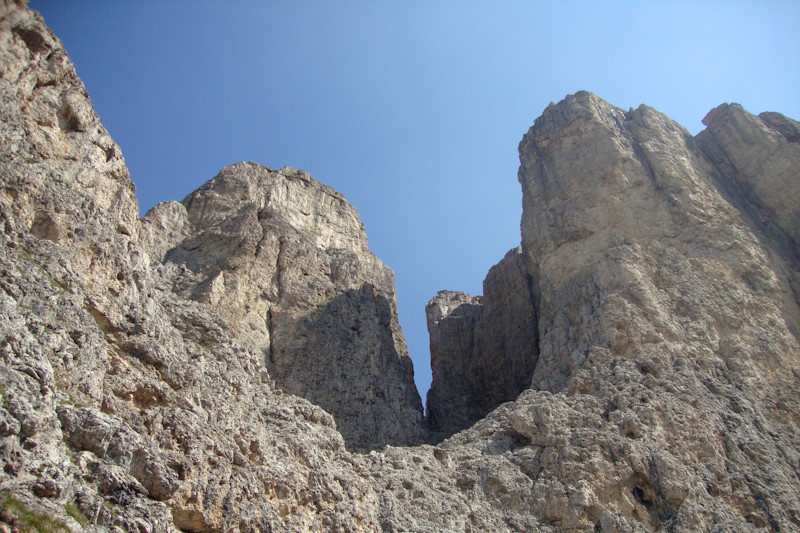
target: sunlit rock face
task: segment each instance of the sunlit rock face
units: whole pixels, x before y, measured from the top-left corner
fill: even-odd
[[[424,442],[421,402],[413,381],[413,368],[398,321],[393,272],[369,251],[365,231],[354,208],[340,194],[310,177],[307,173],[287,167],[276,171],[254,163],[238,163],[223,169],[217,176],[179,203],[171,202],[154,207],[143,219],[149,241],[163,261],[162,270],[178,295],[206,304],[224,319],[237,339],[263,354],[267,370],[280,389],[307,398],[332,414],[350,449],[367,451],[387,444],[412,445]]]
[[[626,112],[584,92],[548,107],[520,144],[523,203],[521,248],[510,252],[487,276],[482,297],[442,292],[429,306],[439,427],[432,439],[455,433],[435,446],[421,444],[420,408],[396,315],[391,271],[370,254],[357,214],[340,195],[295,169],[272,170],[249,162],[232,165],[183,201],[161,204],[141,219],[122,153],[100,123],[66,53],[38,15],[8,1],[0,6],[0,498],[0,529],[70,531],[370,532],[429,531],[792,531],[800,529],[800,400],[797,219],[797,123],[776,113],[752,116],[737,106],[721,106],[706,118],[708,129],[696,137],[646,106]]]
[[[37,14],[11,2],[0,6],[0,269],[0,360],[0,526],[11,531],[92,529],[124,531],[206,531],[327,530],[334,526],[350,530],[377,530],[376,499],[366,480],[352,472],[345,443],[331,414],[305,400],[276,390],[262,351],[236,339],[226,321],[207,306],[173,292],[173,275],[166,265],[158,266],[172,241],[190,230],[177,206],[164,207],[163,228],[140,220],[133,186],[120,150],[101,125],[63,47]]]
[[[682,127],[646,105],[626,112],[584,91],[549,106],[521,141],[519,179],[523,190],[522,253],[531,285],[533,313],[517,315],[519,322],[537,321],[537,348],[529,353],[535,364],[527,392],[486,418],[507,416],[511,426],[536,452],[532,489],[536,516],[565,529],[627,530],[631,528],[690,530],[768,528],[787,531],[800,527],[798,500],[798,381],[800,365],[798,292],[797,197],[800,186],[798,123],[773,112],[753,117],[736,105],[720,106],[706,117],[707,130],[694,138]],[[460,335],[474,340],[482,319],[477,317],[448,338],[432,335],[432,353],[467,344]],[[483,421],[444,443],[449,446],[486,427]],[[447,352],[450,360],[473,361],[474,344],[460,354]],[[471,383],[489,379],[482,369],[464,379]],[[465,318],[454,312],[437,324]]]

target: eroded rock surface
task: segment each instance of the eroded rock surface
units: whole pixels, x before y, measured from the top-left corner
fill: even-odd
[[[798,430],[800,407],[800,348],[797,337],[800,313],[792,282],[797,279],[797,203],[791,201],[800,183],[796,138],[797,123],[775,113],[753,117],[738,106],[721,106],[705,119],[710,128],[694,139],[685,129],[646,105],[626,112],[584,91],[549,106],[521,141],[519,179],[523,188],[522,250],[531,284],[538,332],[538,358],[528,390],[469,429],[444,442],[441,447],[466,446],[493,421],[507,417],[498,427],[511,428],[527,455],[521,466],[529,476],[531,507],[539,520],[565,530],[750,530],[754,527],[786,532],[800,528]],[[460,360],[471,361],[475,351],[465,350]],[[522,314],[516,320],[529,321],[533,316]],[[477,328],[464,328],[473,338]],[[451,347],[461,340],[446,339]]]
[[[161,272],[170,279],[176,294],[206,304],[226,321],[236,338],[263,354],[269,372],[279,388],[308,399],[331,413],[350,448],[358,450],[378,448],[386,444],[412,445],[424,442],[421,402],[413,381],[413,368],[397,318],[393,271],[368,251],[366,234],[355,210],[338,192],[314,180],[305,172],[287,167],[276,171],[254,163],[237,163],[222,170],[218,175],[180,203],[170,202],[155,207],[143,218],[147,244],[164,263]]]
[[[797,178],[797,169],[800,165],[800,124],[778,113],[768,112],[755,116],[749,113],[737,104],[723,104],[708,113],[703,122],[707,127],[697,138],[704,154],[713,162],[731,193],[748,204],[748,214],[757,214],[777,225],[791,239],[795,252],[800,244],[800,187]]]
[[[376,413],[405,394],[386,395],[396,373],[380,361],[404,361],[388,269],[368,254],[362,229],[340,198],[299,171],[237,163],[183,202],[158,205],[142,221],[120,150],[101,125],[60,43],[36,14],[8,1],[0,6],[0,461],[0,527],[14,531],[33,527],[55,531],[424,532],[511,531],[794,531],[800,529],[800,440],[798,304],[789,284],[797,279],[795,207],[782,204],[768,184],[774,167],[790,174],[779,182],[790,189],[797,123],[776,114],[739,116],[745,125],[712,117],[714,145],[647,107],[625,112],[585,92],[548,107],[520,144],[523,201],[522,248],[488,278],[482,302],[462,294],[440,297],[439,323],[464,304],[471,344],[446,336],[449,347],[505,346],[499,352],[516,353],[519,338],[537,344],[529,389],[437,446],[388,446],[362,455],[348,451],[337,420],[316,404],[275,388],[275,379],[302,375],[287,362],[296,349],[320,356],[324,346],[336,357],[350,351],[392,379],[375,384]],[[747,144],[771,150],[768,161],[753,151],[731,176],[717,155],[739,149],[728,128],[748,130]],[[321,361],[336,388],[349,373],[346,361]],[[532,297],[519,299],[511,274],[516,268]],[[483,335],[528,323],[539,326],[491,339]],[[328,385],[313,375],[297,379],[298,386]]]
[[[13,530],[27,530],[33,520],[48,530],[151,531],[377,531],[376,497],[367,479],[353,471],[352,459],[331,415],[307,401],[275,390],[262,353],[236,340],[226,322],[200,303],[175,295],[171,275],[150,266],[167,252],[166,242],[184,234],[180,210],[170,205],[162,226],[138,222],[138,204],[120,151],[102,127],[63,48],[37,14],[5,2],[0,13],[0,57],[3,67],[0,83],[0,197],[0,429],[0,521]]]
[[[556,391],[566,388],[593,347],[603,346],[615,354],[625,355],[634,350],[639,361],[645,351],[656,350],[660,356],[674,348],[720,358],[719,345],[743,359],[741,371],[755,361],[761,369],[751,384],[757,390],[771,380],[775,364],[790,370],[797,355],[797,340],[791,331],[799,320],[798,309],[787,283],[793,265],[777,258],[757,228],[717,191],[713,175],[716,171],[683,128],[647,106],[626,113],[587,93],[579,93],[545,112],[521,143],[520,180],[523,186],[522,243],[540,302],[539,326],[541,353],[533,384],[540,389]],[[766,328],[771,332],[769,341],[758,334]]]
[[[452,291],[440,291],[426,306],[426,317],[430,339],[432,380],[432,386],[427,395],[427,421],[433,432],[449,435],[461,429],[468,427],[482,416],[482,401],[476,386],[471,379],[471,368],[475,346],[475,338],[474,331],[483,314],[483,306],[481,297],[473,297],[465,293]]]

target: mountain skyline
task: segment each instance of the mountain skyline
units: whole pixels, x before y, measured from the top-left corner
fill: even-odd
[[[366,228],[371,250],[395,271],[401,324],[415,365],[417,385],[423,400],[431,379],[424,305],[441,289],[481,293],[484,273],[518,243],[521,206],[516,145],[547,104],[587,88],[623,109],[646,103],[673,117],[695,134],[702,129],[702,116],[722,102],[738,102],[755,113],[774,109],[796,119],[800,115],[796,95],[800,72],[786,66],[800,63],[800,40],[791,26],[800,14],[799,6],[772,2],[638,4],[626,1],[600,5],[572,1],[549,8],[522,2],[403,4],[349,2],[332,5],[321,3],[117,3],[33,1],[30,8],[39,10],[66,46],[102,120],[122,148],[143,213],[158,202],[181,199],[229,164],[248,159],[277,169],[285,165],[300,168],[339,191],[356,207]]]

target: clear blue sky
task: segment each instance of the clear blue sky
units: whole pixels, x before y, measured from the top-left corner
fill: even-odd
[[[249,159],[276,168],[286,165],[304,169],[345,195],[359,211],[373,252],[395,270],[400,317],[423,398],[431,380],[424,305],[440,288],[480,294],[484,274],[520,240],[521,193],[517,180],[517,143],[547,104],[584,88],[625,109],[645,103],[662,111],[696,133],[706,112],[723,102],[739,102],[752,112],[775,111],[800,119],[800,1],[655,2],[297,1],[288,2],[236,1],[31,1],[30,7],[39,10],[66,46],[105,126],[122,148],[144,212],[159,201],[181,199],[230,163]]]

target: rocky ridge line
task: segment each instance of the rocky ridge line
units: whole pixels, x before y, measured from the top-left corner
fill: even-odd
[[[101,126],[63,48],[36,14],[6,2],[0,9],[0,276],[0,520],[10,529],[21,529],[33,518],[68,531],[606,531],[790,531],[800,529],[800,459],[798,391],[797,303],[788,285],[798,271],[789,246],[772,225],[736,206],[753,199],[719,186],[728,175],[696,150],[700,141],[650,107],[626,112],[582,92],[546,109],[520,146],[524,208],[522,253],[537,312],[539,354],[529,389],[437,446],[387,447],[361,455],[349,452],[332,416],[312,403],[275,389],[264,352],[251,346],[202,300],[215,292],[192,284],[210,271],[191,272],[192,257],[162,260],[180,244],[192,234],[202,244],[229,227],[184,230],[180,204],[165,204],[162,215],[142,222],[120,150]],[[791,120],[770,115],[764,135],[768,149],[783,155],[769,165],[795,167]],[[277,181],[305,182],[300,173],[252,167],[256,175]],[[290,239],[295,213],[282,213]],[[245,248],[258,231],[243,234]]]

